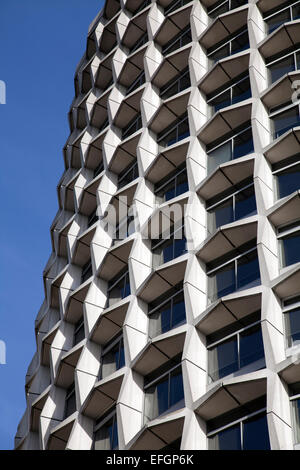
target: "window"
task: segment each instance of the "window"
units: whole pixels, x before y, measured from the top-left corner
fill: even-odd
[[[236,130],[233,136],[229,136],[226,140],[226,136],[222,138],[222,143],[213,143],[207,146],[208,164],[208,174],[212,173],[219,165],[228,161],[242,157],[251,153],[254,151],[252,132],[251,127],[247,127],[240,130],[241,131]]]
[[[279,9],[277,8],[275,12],[269,13],[264,17],[267,25],[269,35],[270,34],[279,27],[286,22],[292,21],[300,18],[300,4],[299,0],[298,1],[286,2],[286,6],[281,5]]]
[[[278,234],[279,246],[280,252],[281,266],[284,267],[291,265],[295,263],[300,262],[300,220],[297,221],[283,227],[278,228]]]
[[[88,217],[88,228],[92,226],[93,224],[97,222],[99,218],[97,214],[97,207]]]
[[[249,414],[244,409],[244,416],[226,425],[215,431],[208,433],[209,450],[269,450],[270,446],[266,410],[263,409],[256,412]]]
[[[162,264],[172,260],[186,253],[186,239],[184,235],[184,226],[182,225],[181,227],[177,228],[172,227],[167,234],[162,234],[161,238],[157,240],[152,241],[153,264],[155,268],[156,267]]]
[[[137,41],[132,47],[130,50],[130,54],[131,54],[137,50],[141,47],[148,42],[148,35],[146,31]]]
[[[185,113],[180,117],[173,123],[169,127],[165,129],[157,135],[157,143],[163,147],[167,147],[176,143],[177,142],[182,140],[190,135],[189,128],[188,118],[187,113]]]
[[[215,381],[240,370],[252,364],[251,371],[260,369],[265,367],[263,342],[260,321],[260,312],[248,316],[241,321],[214,334],[207,337],[208,353],[208,373],[210,381]],[[215,340],[217,335],[219,339]]]
[[[67,389],[65,402],[65,406],[64,419],[65,419],[71,415],[76,411],[76,400],[75,389],[75,385],[73,382],[72,385]]]
[[[129,208],[128,213],[128,215],[123,218],[116,227],[115,232],[113,243],[114,243],[119,240],[125,239],[126,238],[135,232],[135,220],[134,215],[131,215],[131,208]]]
[[[125,139],[137,131],[142,127],[142,121],[141,116],[139,113],[133,120],[129,122],[129,124],[122,129],[122,139]]]
[[[182,375],[181,365],[175,365],[168,364],[169,370],[162,372],[159,370],[156,374],[152,374],[151,377],[145,377],[145,384],[144,388],[145,392],[145,398],[144,415],[146,421],[155,419],[155,418],[164,414],[169,413],[184,407],[184,393]]]
[[[131,294],[130,289],[129,272],[127,267],[124,272],[117,275],[113,280],[108,283],[107,300],[107,307],[113,305],[117,302]]]
[[[283,312],[284,316],[287,346],[290,347],[296,346],[300,344],[300,296],[297,296],[290,299],[283,300]]]
[[[132,163],[119,174],[118,179],[118,189],[119,189],[125,186],[133,181],[139,176],[138,169],[138,165],[136,160]]]
[[[209,16],[214,19],[218,17],[220,15],[248,3],[248,0],[221,0],[216,2],[210,7],[209,7],[207,11]]]
[[[300,69],[300,50],[298,45],[294,50],[285,55],[280,57],[281,58],[276,57],[272,57],[267,60],[268,67],[269,77],[270,82],[273,83],[286,74]]]
[[[260,284],[260,273],[257,252],[256,248],[249,248],[247,251],[246,246],[239,248],[239,251],[234,251],[227,256],[230,260],[222,262],[217,260],[215,263],[210,263],[207,265],[208,287],[208,297],[210,304],[220,298],[236,291],[247,289],[256,286]],[[216,263],[219,267],[213,267]]]
[[[127,88],[126,93],[126,95],[128,95],[135,90],[145,83],[145,73],[143,69],[141,72],[131,85]]]
[[[154,191],[159,203],[162,203],[180,195],[184,193],[189,190],[187,176],[186,165],[185,163],[178,168],[172,173],[165,178],[157,184],[156,183]]]
[[[211,61],[212,65],[218,61],[224,58],[245,50],[249,48],[249,42],[248,31],[243,28],[243,29],[228,36],[228,40],[224,44],[224,40],[217,44],[207,50],[207,58]]]
[[[82,268],[82,272],[81,283],[85,282],[85,281],[91,277],[93,273],[92,272],[92,264],[90,259]]]
[[[277,138],[292,128],[300,125],[299,106],[294,106],[293,104],[288,106],[284,110],[274,112],[270,114],[270,118],[273,126],[273,136],[275,140]]]
[[[103,418],[96,423],[94,437],[93,450],[118,450],[118,436],[117,423],[116,410],[112,411],[107,417]]]
[[[145,8],[150,4],[151,4],[151,0],[144,0],[146,1],[142,2],[140,6],[133,12],[133,16],[137,14]]]
[[[94,178],[98,176],[104,169],[104,165],[102,160],[99,165],[95,168],[94,173]]]
[[[229,85],[227,83],[226,87],[219,91],[207,96],[207,102],[212,108],[214,113],[223,108],[237,103],[247,99],[251,97],[251,89],[250,85],[249,74],[245,77],[233,80],[235,81]]]
[[[82,316],[76,324],[75,323],[74,336],[74,342],[73,344],[74,346],[83,340],[85,337],[84,320]]]
[[[164,99],[166,99],[190,87],[190,78],[188,69],[187,67],[184,71],[179,74],[160,89],[160,97]]]
[[[212,233],[221,226],[241,219],[253,215],[257,212],[254,186],[253,181],[246,180],[239,185],[239,190],[236,186],[219,196],[207,202],[208,222],[208,229],[210,233]],[[213,202],[217,200],[217,202]]]
[[[186,315],[184,297],[183,286],[181,282],[176,288],[172,289],[162,297],[161,297],[151,304],[149,306],[149,336],[153,338],[185,323],[186,321]]]
[[[300,188],[300,154],[298,154],[274,165],[273,166],[273,174],[275,177],[276,190],[277,198],[282,198],[292,193]]]
[[[164,10],[164,15],[166,16],[172,12],[180,8],[189,3],[190,3],[191,0],[173,0]]]
[[[192,40],[191,31],[190,26],[185,27],[180,33],[171,39],[167,44],[162,47],[162,54],[165,55],[169,54],[191,42]]]
[[[121,368],[124,367],[125,363],[123,335],[121,334],[109,342],[109,344],[104,347],[101,356],[101,363],[100,370],[99,379],[102,379],[110,375]]]

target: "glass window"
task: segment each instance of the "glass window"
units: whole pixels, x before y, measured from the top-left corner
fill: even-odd
[[[300,107],[296,106],[274,115],[271,115],[270,117],[272,121],[274,130],[274,138],[277,138],[292,128],[300,125],[299,108]]]
[[[119,189],[125,186],[133,181],[139,176],[138,169],[138,165],[136,159],[134,162],[130,164],[127,168],[119,174],[118,179],[118,189]]]
[[[163,414],[171,412],[184,407],[184,394],[182,374],[181,366],[176,366],[169,371],[166,372],[160,377],[156,379],[145,387],[145,420],[152,420]]]
[[[256,213],[256,200],[255,196],[254,185],[252,184],[246,186],[232,195],[225,197],[221,200],[222,202],[207,207],[208,215],[208,228],[211,234],[212,233],[221,226],[252,215]]]
[[[290,21],[298,19],[300,16],[300,5],[299,1],[295,2],[290,2],[294,5],[289,5],[282,9],[282,4],[279,8],[274,14],[274,12],[270,15],[266,16],[265,20],[267,24],[268,28],[268,33],[270,34],[278,28],[283,24]]]
[[[256,249],[252,249],[246,253],[248,254],[238,256],[235,260],[226,263],[220,267],[207,272],[208,278],[208,295],[210,302],[212,302],[235,291],[242,290],[259,285],[260,281],[260,274],[257,253]]]
[[[292,396],[291,398],[292,414],[293,428],[294,440],[295,444],[299,444],[300,442],[300,397],[298,393],[296,396]]]
[[[94,441],[93,450],[118,450],[118,437],[117,422],[116,413],[115,413],[109,420],[105,422],[96,429],[94,436]]]
[[[129,215],[126,217],[124,217],[116,227],[114,238],[114,244],[117,240],[121,240],[126,238],[135,232],[135,220],[134,215]]]
[[[125,366],[124,344],[123,339],[123,335],[119,335],[119,336],[111,341],[107,346],[103,348],[103,351],[101,357],[101,363],[99,379],[102,379],[110,375],[121,368]]]
[[[220,0],[222,1],[218,1],[208,8],[208,15],[212,18],[216,18],[220,15],[248,3],[248,0]]]
[[[135,90],[145,83],[145,73],[143,69],[141,72],[131,85],[130,85],[126,91],[126,95],[128,95]]]
[[[129,273],[128,268],[122,275],[118,275],[118,277],[113,280],[109,282],[108,287],[107,298],[108,296],[107,302],[107,306],[111,306],[122,299],[130,295],[130,288]]]
[[[249,326],[242,330],[233,334],[227,339],[218,341],[218,343],[213,346],[208,346],[208,364],[209,376],[212,381],[217,380],[235,372],[251,364],[258,363],[258,367],[261,368],[265,366],[260,360],[264,358],[264,350],[260,323],[253,326]]]
[[[97,222],[99,218],[97,212],[97,207],[88,217],[88,227],[90,227],[95,223]]]
[[[279,235],[278,235],[280,247],[281,257],[281,263],[282,267],[291,265],[300,261],[300,239],[299,220],[289,225],[278,229]]]
[[[283,302],[283,311],[285,320],[285,324],[287,343],[288,347],[296,346],[296,345],[300,344],[300,298],[296,296],[296,298]]]
[[[82,274],[81,283],[85,282],[88,279],[92,276],[92,264],[90,259],[82,268]]]
[[[65,408],[64,419],[65,419],[76,411],[76,401],[75,388],[75,384],[73,383],[67,390],[65,404]]]
[[[184,139],[190,135],[189,128],[187,113],[186,113],[179,118],[169,127],[161,132],[157,136],[157,141],[160,146],[165,147],[172,145],[177,142]]]
[[[214,144],[210,144],[207,148],[208,162],[208,174],[212,173],[218,166],[230,160],[242,157],[251,153],[254,151],[252,132],[251,127],[241,131],[234,136],[230,139],[219,145],[214,147]]]
[[[157,336],[181,325],[185,323],[186,319],[186,314],[183,289],[181,285],[180,291],[177,293],[171,296],[167,294],[167,298],[161,302],[161,304],[157,306],[149,305],[149,336],[152,338]]]
[[[77,323],[76,323],[74,331],[74,345],[75,345],[82,341],[85,337],[84,321],[83,316],[82,319],[81,317]]]
[[[188,26],[176,36],[170,40],[167,44],[162,47],[162,54],[164,55],[169,54],[174,51],[182,47],[187,44],[189,44],[192,40],[191,31],[190,26]]]
[[[208,96],[208,104],[213,107],[213,111],[216,112],[219,110],[247,99],[251,96],[251,90],[249,76],[237,80],[225,90],[217,93],[216,95],[210,98]]]
[[[137,50],[141,47],[148,42],[148,35],[146,31],[136,42],[132,47],[130,50],[130,54],[131,54]]]
[[[282,169],[275,173],[275,175],[277,182],[277,194],[278,198],[282,198],[292,193],[300,188],[300,163],[296,163],[286,167],[285,169]]]
[[[161,88],[160,93],[160,97],[164,99],[166,99],[184,90],[189,87],[190,87],[190,78],[188,68],[182,72]]]
[[[163,234],[160,239],[152,241],[153,262],[153,266],[156,267],[162,264],[172,260],[186,253],[186,239],[184,235],[184,225],[174,231],[174,227],[170,229],[170,233]]]
[[[122,139],[124,139],[128,137],[139,130],[142,126],[142,121],[141,116],[139,113],[127,126],[122,129]]]
[[[209,449],[214,450],[270,450],[270,445],[267,421],[266,412],[251,417],[242,419],[239,423],[229,425],[216,433],[210,433],[209,440]]]
[[[212,47],[207,50],[207,55],[212,64],[212,65],[218,61],[224,58],[245,50],[249,48],[249,43],[248,30],[239,32],[235,32],[231,37],[226,44],[223,44],[224,41],[222,41],[222,45],[218,44]]]
[[[269,75],[270,82],[273,83],[279,79],[284,75],[288,73],[300,69],[300,54],[299,50],[297,50],[281,58],[274,60],[270,59],[268,67]]]
[[[176,0],[172,2],[164,9],[164,14],[165,16],[176,10],[180,8],[188,3],[190,3],[191,0]]]
[[[185,165],[177,169],[170,175],[162,181],[158,183],[155,187],[154,192],[157,197],[160,204],[188,191],[189,190],[188,183],[187,173]]]

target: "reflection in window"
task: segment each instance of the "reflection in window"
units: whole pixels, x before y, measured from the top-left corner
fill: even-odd
[[[146,421],[151,420],[166,413],[170,413],[184,407],[184,394],[182,374],[181,365],[174,367],[163,373],[158,377],[152,380],[148,378],[145,378],[145,403],[144,412]]]
[[[208,373],[211,381],[215,381],[238,371],[243,368],[252,364],[258,369],[265,367],[264,356],[264,349],[260,321],[252,322],[252,324],[241,328],[241,323],[234,327],[240,329],[228,335],[224,330],[223,338],[211,344],[208,337]],[[247,319],[243,319],[243,323],[247,323]],[[251,323],[251,317],[248,322]]]
[[[274,140],[280,136],[292,128],[300,125],[299,106],[293,106],[288,108],[284,111],[274,113],[269,116],[272,122],[274,131],[273,130]]]
[[[268,33],[270,34],[278,28],[283,24],[287,22],[295,20],[300,18],[300,4],[299,0],[290,5],[282,8],[282,5],[277,11],[272,13],[265,16],[265,21],[267,25],[268,29]]]
[[[174,172],[169,175],[161,181],[155,185],[154,192],[157,197],[160,204],[180,195],[184,193],[189,190],[187,174],[186,167],[185,162],[185,164],[174,170]]]
[[[281,266],[284,267],[291,265],[295,263],[300,262],[300,226],[299,228],[300,221],[297,221],[285,226],[278,229],[278,237],[280,250],[281,260]]]
[[[169,54],[191,42],[192,40],[190,24],[187,27],[183,29],[180,33],[171,39],[167,44],[162,47],[162,54],[164,55]]]
[[[225,426],[216,432],[209,433],[209,450],[270,450],[270,445],[266,413],[265,411],[256,413],[249,417],[242,418],[238,423],[232,424]]]
[[[228,36],[228,40],[225,44],[223,39],[219,44],[213,46],[207,50],[207,56],[210,61],[212,65],[218,61],[224,58],[245,50],[249,48],[249,42],[248,31],[243,29],[241,32],[236,32],[230,36]]]
[[[287,342],[287,346],[290,347],[296,346],[300,344],[300,295],[283,301],[283,311],[285,322],[286,338]]]
[[[208,278],[208,297],[210,302],[214,302],[216,300],[233,292],[250,288],[260,284],[260,273],[256,247],[237,256],[233,259],[224,263],[220,262],[220,266],[210,270],[210,265],[207,266],[208,270],[207,272]]]
[[[229,195],[224,194],[224,197],[218,197],[219,201],[215,203],[208,201],[207,205],[208,219],[208,229],[210,233],[212,233],[221,226],[241,219],[256,214],[256,201],[254,187],[254,183],[245,184],[244,187]]]
[[[136,160],[132,163],[121,172],[118,176],[118,189],[119,189],[125,186],[135,180],[139,175],[138,168],[138,164]]]
[[[215,92],[207,96],[207,102],[212,108],[214,113],[226,107],[238,103],[251,97],[251,90],[249,76],[248,74],[247,76],[239,79],[235,79],[233,84],[227,86],[220,91]]]
[[[284,57],[274,59],[271,58],[267,61],[268,63],[269,78],[271,83],[273,83],[286,74],[300,69],[300,50],[296,49],[295,51],[283,56]]]
[[[99,379],[102,379],[110,375],[121,368],[124,367],[125,363],[123,335],[119,335],[108,343],[109,344],[104,347],[101,356],[101,365],[100,370]]]
[[[248,4],[248,0],[221,0],[216,2],[211,6],[209,7],[207,11],[209,16],[214,19],[218,17],[220,15],[234,9],[246,4]]]
[[[184,235],[184,227],[182,226],[176,229],[171,228],[169,234],[163,234],[161,239],[155,240],[152,241],[153,265],[155,267],[172,260],[182,255],[187,252],[186,245],[186,239]]]
[[[207,146],[208,164],[208,174],[214,171],[217,167],[223,163],[236,159],[249,154],[254,151],[253,140],[251,126],[237,133],[229,139],[224,141],[220,144],[211,144]]]
[[[182,140],[190,135],[189,128],[188,118],[187,113],[185,113],[180,117],[166,129],[165,129],[157,135],[157,142],[160,146],[165,147],[175,144],[177,142]]]
[[[76,400],[75,389],[75,385],[73,382],[72,384],[67,390],[65,402],[65,405],[64,420],[76,411]]]
[[[117,302],[131,294],[130,289],[129,272],[127,267],[125,272],[116,276],[113,280],[108,283],[107,300],[107,307],[113,305]]]
[[[74,332],[74,341],[73,345],[75,345],[82,341],[85,337],[84,320],[82,316],[75,325]]]
[[[184,297],[183,288],[182,283],[170,292],[166,294],[163,299],[159,299],[149,305],[149,336],[152,338],[166,332],[183,324],[186,322],[186,315]]]
[[[96,424],[94,436],[93,450],[118,450],[118,440],[117,419],[115,411],[109,415],[106,419],[101,418],[100,422]]]
[[[139,130],[142,126],[142,119],[140,114],[137,115],[137,116],[133,118],[133,120],[129,122],[129,124],[122,129],[122,139],[124,139],[128,137]]]
[[[276,190],[278,198],[282,198],[287,196],[300,188],[300,155],[298,154],[277,164],[273,165],[273,173],[276,179]]]

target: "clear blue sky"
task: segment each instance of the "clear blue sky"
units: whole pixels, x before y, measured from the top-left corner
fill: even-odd
[[[69,134],[67,115],[74,93],[73,79],[76,66],[84,52],[88,27],[102,6],[103,0],[0,0],[0,54],[1,60],[0,79],[7,83],[7,105],[0,105],[1,207],[0,251],[1,255],[0,286],[0,339],[7,343],[7,365],[0,365],[0,449],[13,449],[13,438],[19,421],[25,409],[24,381],[27,367],[35,350],[34,321],[43,299],[42,272],[51,251],[49,228],[57,210],[56,185],[63,171],[62,149]]]

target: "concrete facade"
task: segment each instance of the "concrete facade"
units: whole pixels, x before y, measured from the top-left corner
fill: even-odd
[[[296,408],[297,398],[296,386],[300,381],[300,350],[288,320],[297,311],[300,292],[300,256],[291,259],[285,240],[300,226],[300,191],[292,186],[289,194],[280,195],[282,170],[300,163],[300,131],[299,104],[292,102],[293,84],[300,79],[300,22],[295,13],[300,3],[265,0],[215,2],[211,0],[175,1],[107,0],[103,10],[89,28],[86,51],[75,73],[75,96],[69,114],[71,132],[64,149],[65,170],[58,184],[59,209],[51,227],[52,252],[43,274],[45,297],[35,323],[37,349],[26,375],[26,410],[15,435],[15,449],[67,449],[118,448],[128,450],[174,448],[202,450],[219,447],[217,433],[238,421],[244,434],[249,417],[262,416],[266,421],[270,449],[295,449],[300,442]],[[114,211],[121,212],[123,206],[132,210],[135,225],[121,240],[108,230]],[[171,256],[156,240],[164,240],[163,219],[174,229],[184,225],[186,244],[182,252],[174,242]],[[157,382],[166,384],[167,404],[161,405]],[[277,61],[288,55],[294,67],[275,66]],[[282,9],[292,16],[276,24],[277,12]],[[234,354],[222,349],[227,340],[238,350]],[[236,363],[226,362],[227,355],[237,358]],[[108,425],[116,435],[107,438]],[[152,222],[157,233],[149,235]],[[181,382],[184,396],[179,397]]]

